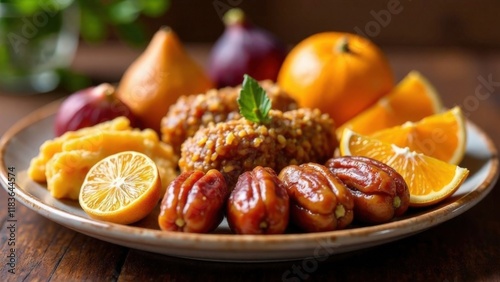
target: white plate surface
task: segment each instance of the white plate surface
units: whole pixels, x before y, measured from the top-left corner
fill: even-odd
[[[39,146],[46,140],[52,138],[54,114],[59,104],[55,102],[31,114],[12,127],[0,140],[0,179],[3,187],[7,188],[7,167],[16,167],[16,200],[24,204],[36,212],[66,227],[102,240],[137,249],[175,256],[206,260],[247,261],[265,261],[297,259],[343,253],[389,242],[420,232],[457,216],[479,203],[490,192],[498,177],[498,161],[497,152],[491,140],[482,130],[470,122],[467,123],[468,138],[466,156],[460,165],[472,171],[468,178],[454,195],[437,205],[422,209],[410,209],[405,216],[389,223],[374,226],[356,227],[337,231],[303,234],[265,235],[237,235],[229,234],[225,221],[214,234],[191,234],[159,231],[156,221],[157,212],[133,226],[127,226],[98,221],[89,218],[80,208],[77,202],[56,200],[50,195],[45,186],[30,180],[26,172],[31,158],[38,154]]]

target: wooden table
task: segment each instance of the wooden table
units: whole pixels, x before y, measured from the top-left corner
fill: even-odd
[[[500,281],[500,184],[497,184],[490,194],[476,206],[458,217],[419,234],[394,242],[368,249],[331,257],[309,272],[305,271],[300,260],[272,263],[229,263],[207,262],[170,257],[127,248],[98,240],[65,228],[39,215],[35,212],[21,205],[17,206],[16,216],[19,220],[16,245],[18,260],[15,274],[8,273],[7,258],[9,247],[7,243],[8,232],[6,219],[7,203],[4,188],[0,193],[0,217],[3,223],[0,231],[1,245],[0,281],[43,280],[60,281],[80,280],[93,281],[175,281],[195,280],[212,281],[273,281],[278,280],[299,281],[305,279],[324,281],[332,280],[339,281]],[[500,119],[500,52],[484,53],[458,49],[385,49],[398,81],[411,70],[418,70],[430,80],[441,94],[446,106],[462,105],[469,119],[485,130],[491,137],[496,145],[500,144],[500,132],[497,125]],[[125,68],[138,53],[127,49],[106,46],[98,50],[80,49],[74,64],[75,69],[90,74],[98,81],[117,81]],[[0,134],[4,133],[13,123],[33,110],[53,100],[63,97],[67,93],[55,92],[29,96],[0,96]],[[207,47],[194,47],[190,50],[201,63],[205,61]],[[295,271],[294,275],[284,275],[287,271]]]

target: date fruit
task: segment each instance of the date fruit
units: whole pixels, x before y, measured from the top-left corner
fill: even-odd
[[[158,219],[159,225],[162,230],[198,233],[207,233],[212,231],[219,225],[223,218],[224,214],[224,206],[229,195],[229,191],[225,181],[221,173],[216,170],[210,170],[205,174],[200,171],[189,171],[182,173],[175,179],[171,183],[167,188],[166,192],[161,204],[161,211]]]
[[[355,219],[362,222],[374,224],[385,223],[396,217],[405,213],[409,206],[409,201],[410,197],[407,185],[402,176],[389,166],[379,161],[370,158],[357,156],[347,156],[329,159],[324,166],[329,168],[331,172],[347,186],[353,196],[355,205],[354,210]]]
[[[290,209],[291,221],[298,227],[308,232],[313,232],[330,231],[344,228],[352,222],[353,218],[353,209],[354,203],[350,193],[345,185],[332,174],[329,169],[322,165],[314,163],[307,163],[299,166],[293,165],[287,166],[280,172],[279,177],[287,189],[290,199]]]
[[[239,176],[237,183],[229,198],[227,206],[227,219],[230,227],[233,232],[239,234],[279,234],[284,233],[289,221],[289,198],[286,189],[275,173],[271,168],[258,166],[251,171],[245,172]]]

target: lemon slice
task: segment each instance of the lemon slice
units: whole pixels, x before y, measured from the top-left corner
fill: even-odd
[[[101,160],[92,167],[87,174],[81,188],[79,196],[79,202],[83,210],[92,218],[122,224],[129,224],[137,221],[148,215],[160,200],[161,183],[157,166],[149,157],[141,153],[132,151],[127,151],[112,155]]]

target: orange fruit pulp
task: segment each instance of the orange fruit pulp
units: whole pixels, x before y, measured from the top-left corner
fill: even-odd
[[[401,81],[398,84],[390,93],[379,100],[373,105],[341,126],[336,130],[337,136],[340,136],[345,128],[349,128],[358,133],[367,135],[383,129],[403,124],[408,121],[417,121],[423,118],[442,111],[442,103],[439,95],[431,84],[418,71],[412,71]]]
[[[445,112],[429,116],[417,122],[407,122],[402,125],[375,132],[369,136],[384,142],[391,143],[402,148],[407,147],[411,150],[433,157],[452,164],[459,164],[465,154],[466,144],[466,135],[465,119],[461,110],[458,106]]]
[[[351,130],[345,129],[342,135],[340,143],[340,154],[343,156],[348,155],[369,157],[387,164],[395,169],[403,177],[407,184],[410,192],[410,206],[426,206],[438,203],[452,195],[460,186],[467,177],[469,173],[467,169],[412,151],[408,147],[402,148],[390,143],[385,142],[355,133]]]

